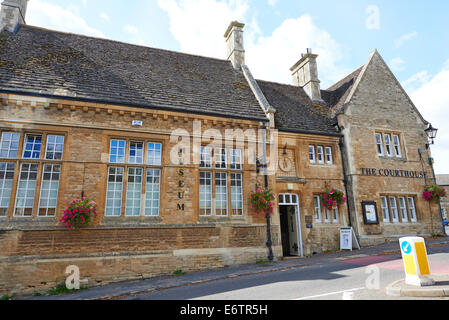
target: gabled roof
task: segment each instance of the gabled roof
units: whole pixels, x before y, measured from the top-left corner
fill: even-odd
[[[327,135],[334,135],[338,134],[334,126],[334,121],[330,118],[320,113],[313,105],[311,100],[302,87],[265,81],[257,80],[259,86],[269,103],[276,109],[275,118],[275,126],[279,131],[313,133]]]
[[[4,32],[0,33],[0,92],[16,92],[82,100],[90,100],[107,103],[212,115],[267,121],[266,117],[247,83],[241,70],[235,70],[229,61],[140,46],[108,40],[48,30],[25,25],[15,34]]]

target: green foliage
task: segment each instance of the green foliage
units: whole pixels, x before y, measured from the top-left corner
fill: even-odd
[[[177,276],[181,276],[185,274],[186,273],[181,270],[183,269],[178,269],[174,271],[173,274],[173,275]]]
[[[268,188],[261,189],[259,188],[250,192],[250,200],[251,208],[257,213],[255,214],[263,213],[268,215],[273,213],[273,205],[272,201],[274,200],[274,195],[272,190]]]
[[[12,298],[12,296],[7,294],[3,294],[0,299],[1,300],[11,300]]]

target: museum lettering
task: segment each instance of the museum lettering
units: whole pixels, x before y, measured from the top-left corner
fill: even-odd
[[[425,172],[419,171],[400,170],[394,169],[386,169],[366,168],[361,168],[361,172],[363,176],[375,176],[394,177],[415,178],[422,178],[426,179],[427,177]]]

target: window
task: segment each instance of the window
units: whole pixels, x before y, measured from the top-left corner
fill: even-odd
[[[388,206],[388,202],[387,197],[383,196],[382,198],[381,196],[381,207],[383,219],[384,222],[390,222],[389,211]]]
[[[398,210],[397,206],[396,197],[390,197],[390,206],[392,213],[392,220],[393,222],[397,222],[399,221],[398,214]]]
[[[201,147],[200,150],[200,167],[203,168],[211,168],[212,166],[212,149],[209,147]]]
[[[318,163],[320,164],[324,164],[324,153],[323,148],[322,146],[318,146],[317,149],[317,153]]]
[[[34,199],[35,192],[36,188],[36,183],[38,171],[38,164],[22,164],[21,166],[15,204],[14,216],[23,217],[31,217],[33,213]]]
[[[401,217],[402,222],[408,222],[408,217],[407,213],[406,202],[404,197],[399,197],[399,205],[400,209]]]
[[[332,209],[332,218],[334,222],[338,222],[339,220],[339,216],[338,207],[336,207]]]
[[[126,141],[124,140],[111,140],[110,145],[110,162],[113,163],[125,163],[125,157]]]
[[[122,199],[123,181],[124,172],[124,168],[120,167],[110,167],[108,171],[108,176],[107,191],[105,216],[121,216]]]
[[[161,165],[162,151],[162,144],[158,143],[154,143],[150,142],[147,146],[147,164],[150,165],[159,166]]]
[[[242,178],[242,174],[238,173],[231,173],[231,211],[233,216],[242,216],[243,214],[243,197]]]
[[[394,148],[395,156],[400,158],[401,157],[402,157],[401,149],[400,140],[398,135],[393,135],[393,144]]]
[[[227,174],[225,173],[217,172],[219,173],[215,173],[215,201],[216,215],[219,216],[226,216],[227,214]]]
[[[48,160],[62,160],[63,151],[64,143],[64,136],[47,135],[46,153],[45,158]]]
[[[139,142],[131,141],[129,147],[129,156],[128,163],[133,164],[143,164],[144,144],[143,142]]]
[[[415,205],[414,199],[415,198],[411,197],[406,198],[408,199],[409,208],[411,220],[412,222],[416,222],[417,221],[417,217]]]
[[[42,135],[38,135],[28,134],[25,137],[24,145],[23,158],[26,159],[39,159],[40,157],[41,150],[42,144]]]
[[[313,146],[309,146],[309,155],[310,163],[314,164],[315,163],[316,163],[315,151],[315,147]]]
[[[142,168],[128,168],[127,180],[126,193],[126,197],[125,216],[140,216],[141,201],[142,185]]]
[[[231,157],[230,162],[231,160],[230,167],[232,169],[237,170],[241,170],[242,168],[242,150],[238,149],[231,149]]]
[[[331,147],[326,147],[326,162],[329,164],[333,164],[333,160],[332,149]]]
[[[0,157],[3,158],[17,158],[18,156],[18,152],[20,136],[20,133],[3,132],[1,141],[0,146]]]
[[[14,177],[15,167],[15,163],[0,163],[0,217],[6,217],[8,214],[13,183]]]
[[[212,173],[210,172],[200,172],[200,187],[199,191],[200,205],[200,216],[208,216],[212,215]]]
[[[329,211],[326,207],[325,214],[325,220],[323,221],[327,222],[331,222],[330,221],[331,217],[330,219],[331,214],[330,209]]]
[[[390,134],[384,134],[385,143],[386,151],[388,157],[392,157],[393,156],[391,142],[391,138]]]
[[[146,186],[145,209],[145,216],[159,216],[159,212],[160,190],[160,169],[147,169],[146,178]]]
[[[314,206],[316,221],[319,222],[321,221],[321,200],[320,196],[314,196]]]
[[[376,137],[377,151],[379,156],[383,156],[384,154],[383,148],[382,135],[380,133],[376,133]]]
[[[214,160],[215,162],[215,168],[222,169],[226,169],[227,167],[227,158],[226,149],[224,148],[215,148],[214,154],[215,158]]]
[[[38,215],[43,217],[48,216],[55,216],[56,214],[57,201],[58,195],[61,165],[45,164],[43,168],[41,187],[40,194]]]

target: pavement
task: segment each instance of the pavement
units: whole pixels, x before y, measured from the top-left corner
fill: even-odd
[[[142,280],[129,281],[110,284],[77,291],[73,293],[54,296],[22,297],[15,296],[15,299],[40,300],[115,300],[132,297],[137,295],[172,288],[176,288],[238,277],[301,268],[313,265],[321,265],[341,260],[346,260],[360,257],[394,255],[401,257],[399,242],[395,241],[380,245],[367,247],[352,251],[337,251],[318,254],[308,257],[299,257],[285,258],[275,262],[235,266],[211,270],[188,273],[178,276],[163,276]],[[387,287],[387,294],[398,296],[426,297],[433,296],[449,296],[449,275],[439,275],[434,287],[411,287],[400,281],[396,281]],[[449,237],[426,239],[426,246],[429,253],[431,253],[431,248],[445,245],[449,245]]]

